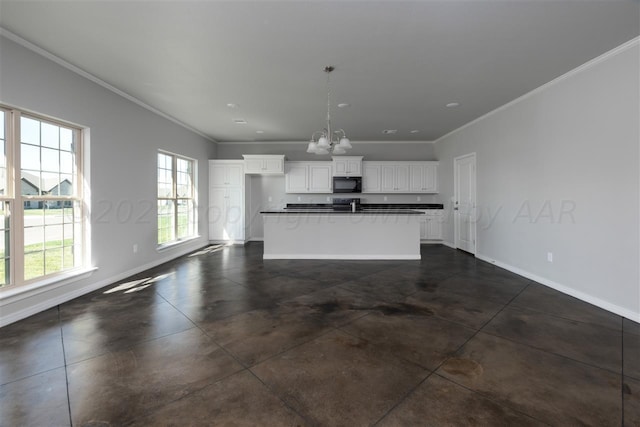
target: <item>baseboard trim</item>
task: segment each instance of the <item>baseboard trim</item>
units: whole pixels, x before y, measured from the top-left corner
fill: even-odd
[[[453,249],[457,249],[453,243],[446,241],[442,241],[441,243],[445,246],[446,246]]]
[[[2,308],[3,313],[0,319],[0,327],[13,323],[58,305],[126,278],[170,261],[207,246],[208,244],[203,245],[201,242],[193,247],[184,247],[170,255],[126,271],[75,290],[63,293],[55,297],[47,299],[18,311],[6,313],[11,309],[6,306],[28,298],[37,298],[37,295],[29,294],[18,294],[4,300]],[[57,289],[71,285],[76,281],[65,284]],[[50,290],[44,287],[40,294],[43,294]]]
[[[490,263],[519,275],[563,293],[574,297],[603,309],[621,316],[636,322],[640,322],[640,314],[585,293],[574,289],[570,287],[553,281],[522,269],[494,259],[485,255],[480,254],[476,254],[477,258],[486,262]]]
[[[209,240],[210,245],[211,244],[217,244],[236,245],[245,245],[248,240],[233,240],[235,241],[229,240]]]
[[[425,239],[420,241],[421,244],[443,244],[443,241],[441,240],[429,240]]]
[[[310,260],[308,259],[327,260],[420,260],[422,256],[413,254],[407,255],[363,255],[351,254],[347,255],[325,254],[315,254],[311,255],[299,254],[264,254],[262,258],[266,260],[289,259],[303,259]]]

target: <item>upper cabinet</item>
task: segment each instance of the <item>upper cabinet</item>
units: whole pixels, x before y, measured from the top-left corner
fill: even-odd
[[[234,160],[209,160],[210,186],[215,187],[235,187],[244,186],[244,174],[242,161]]]
[[[363,173],[363,193],[438,193],[437,178],[437,172],[438,162],[391,162],[387,161],[375,162],[370,162],[366,161],[362,163]]]
[[[434,193],[438,193],[438,184],[437,180],[438,162],[419,162],[410,164],[410,192]]]
[[[318,161],[306,162],[300,161],[286,162],[285,185],[285,189],[286,193],[332,193],[332,162]]]
[[[382,192],[402,192],[404,193],[409,192],[409,165],[399,162],[384,162],[381,167],[381,188]]]
[[[363,171],[362,184],[362,193],[378,193],[382,192],[381,187],[381,162],[363,162],[362,167]]]
[[[246,174],[284,174],[284,165],[285,155],[243,155],[244,161],[244,170]]]
[[[333,157],[333,176],[362,176],[362,162],[363,156],[341,156],[337,157]]]

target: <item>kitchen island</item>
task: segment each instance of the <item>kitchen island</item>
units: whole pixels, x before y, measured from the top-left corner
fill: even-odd
[[[342,211],[326,209],[285,209],[272,211],[262,211],[264,226],[264,259],[326,259],[349,260],[420,260],[420,220],[424,213],[418,211],[405,209]]]

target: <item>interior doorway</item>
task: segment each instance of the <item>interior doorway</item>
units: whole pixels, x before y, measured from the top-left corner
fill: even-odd
[[[466,155],[454,158],[454,241],[455,247],[475,255],[476,253],[476,154],[472,153]]]

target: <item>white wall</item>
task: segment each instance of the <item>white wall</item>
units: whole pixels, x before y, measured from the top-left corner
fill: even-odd
[[[477,152],[477,199],[480,216],[477,228],[477,255],[624,316],[640,320],[639,231],[639,147],[640,143],[639,126],[639,48],[636,40],[500,109],[436,142],[436,154],[440,161],[439,178],[442,199],[449,202],[453,194],[453,157],[473,152]],[[453,223],[450,219],[445,230],[445,241],[453,242]],[[547,262],[547,252],[553,252],[553,263]]]
[[[99,269],[88,278],[26,298],[22,295],[0,300],[1,324],[14,320],[116,280],[206,244],[208,234],[205,211],[207,204],[208,159],[214,155],[215,145],[204,138],[152,112],[5,38],[0,36],[0,102],[9,105],[78,124],[90,128],[90,164],[92,223],[91,242],[92,264]],[[198,159],[199,202],[201,209],[198,226],[201,237],[189,243],[160,253],[156,251],[156,157],[158,148]],[[139,253],[133,254],[133,244],[138,244]],[[133,209],[130,216],[126,214],[129,208]]]

